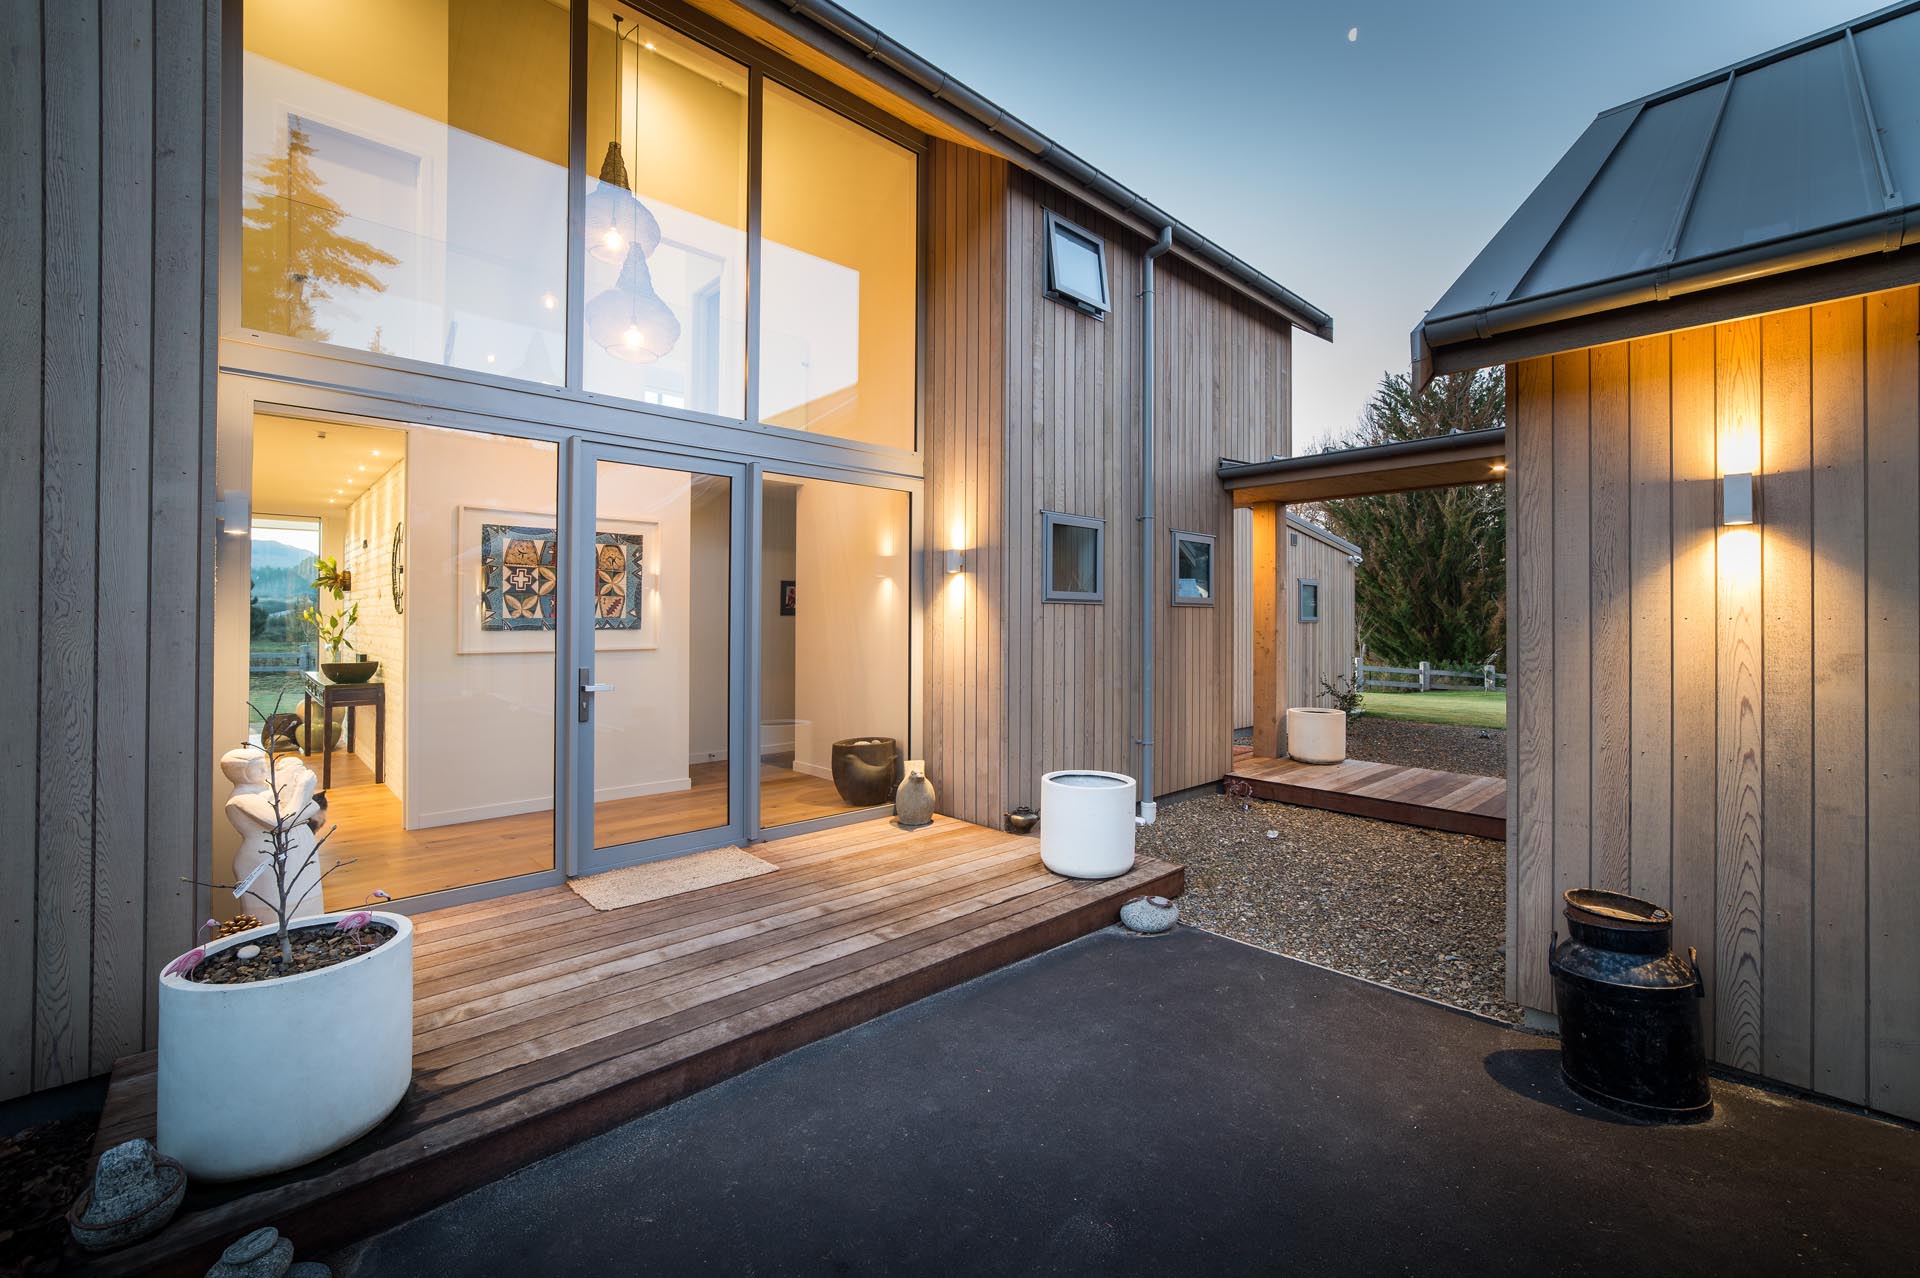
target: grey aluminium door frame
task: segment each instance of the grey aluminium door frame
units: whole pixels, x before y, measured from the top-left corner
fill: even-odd
[[[572,437],[562,449],[562,487],[567,496],[566,531],[557,550],[562,599],[556,615],[556,647],[565,658],[556,664],[556,696],[562,719],[557,773],[566,789],[559,830],[567,875],[574,876],[745,842],[748,812],[758,809],[758,768],[746,766],[758,759],[757,741],[749,728],[753,675],[748,625],[758,570],[749,509],[757,494],[757,464],[726,461]],[[594,557],[583,549],[594,544],[597,500],[597,466],[602,461],[729,479],[728,684],[728,820],[721,825],[603,848],[594,847],[594,713],[598,694],[582,690],[597,682],[591,607]]]

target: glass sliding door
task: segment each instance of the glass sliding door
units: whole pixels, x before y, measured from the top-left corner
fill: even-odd
[[[745,785],[732,749],[743,698],[737,695],[744,572],[744,474],[740,467],[581,443],[574,448],[572,516],[560,549],[559,572],[572,589],[569,613],[571,760],[573,873],[585,874],[740,839]]]

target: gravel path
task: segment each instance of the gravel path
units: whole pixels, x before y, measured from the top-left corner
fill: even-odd
[[[1504,777],[1506,765],[1506,732],[1502,730],[1401,721],[1363,715],[1348,721],[1348,757],[1368,761],[1494,777]]]
[[[1187,866],[1187,891],[1180,904],[1184,923],[1507,1021],[1518,1021],[1521,1010],[1504,999],[1505,846],[1498,842],[1260,801],[1211,795],[1161,807],[1157,824],[1141,829],[1137,851]]]

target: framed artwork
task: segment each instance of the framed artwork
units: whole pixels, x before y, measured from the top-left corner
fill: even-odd
[[[796,601],[795,582],[791,580],[782,580],[780,584],[779,616],[796,616]]]
[[[556,620],[558,537],[552,515],[462,506],[456,536],[460,618],[457,651],[463,654],[551,651]],[[643,649],[657,647],[657,628],[650,597],[651,577],[648,552],[658,541],[658,524],[603,519],[596,531],[593,617],[600,650]]]

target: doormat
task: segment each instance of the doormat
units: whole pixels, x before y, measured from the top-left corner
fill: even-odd
[[[568,881],[568,886],[596,910],[608,911],[773,872],[778,867],[739,848],[725,848],[618,869]]]

